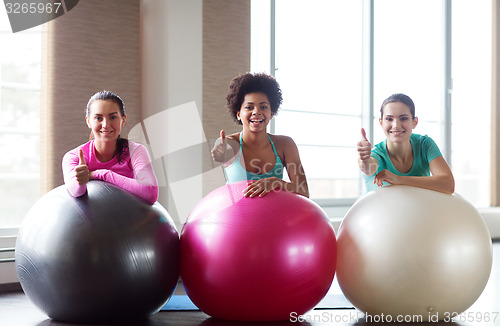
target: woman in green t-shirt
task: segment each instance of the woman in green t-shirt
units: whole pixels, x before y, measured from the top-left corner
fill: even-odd
[[[358,164],[364,175],[367,191],[371,191],[377,187],[387,184],[414,186],[450,194],[454,192],[455,185],[453,175],[436,144],[430,137],[411,133],[418,123],[418,119],[415,115],[415,106],[411,98],[403,94],[394,94],[383,101],[381,108],[381,116],[379,120],[381,126],[387,139],[373,148],[367,138],[364,129],[361,130],[362,140],[356,145],[359,155]]]

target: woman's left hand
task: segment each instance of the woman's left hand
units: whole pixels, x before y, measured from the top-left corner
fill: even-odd
[[[276,177],[269,177],[271,178],[266,178],[258,180],[253,181],[249,181],[247,188],[243,190],[244,196],[252,198],[257,196],[262,197],[277,188],[282,188],[282,180]]]
[[[390,184],[398,184],[398,176],[391,172],[385,169],[376,174],[376,175],[374,179],[374,183],[381,187],[383,186],[383,182],[386,182]]]

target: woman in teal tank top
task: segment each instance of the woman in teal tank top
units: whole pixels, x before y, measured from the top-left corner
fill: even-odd
[[[228,94],[226,98],[226,104],[231,115],[237,124],[242,125],[242,131],[231,135],[226,136],[223,129],[212,151],[212,158],[223,165],[227,184],[249,179],[249,185],[244,191],[246,197],[263,196],[272,190],[285,190],[309,197],[309,192],[304,170],[302,166],[297,146],[291,137],[279,135],[271,135],[267,133],[267,127],[272,118],[276,115],[283,98],[279,85],[273,76],[261,73],[256,74],[246,73],[236,77],[231,81]],[[290,182],[283,180],[284,168],[286,169]]]
[[[415,115],[415,106],[411,98],[403,94],[395,94],[384,100],[380,110],[381,114],[379,122],[387,138],[384,142],[377,144],[373,149],[366,136],[364,129],[361,130],[362,139],[357,145],[359,156],[358,162],[360,169],[364,174],[367,191],[371,190],[377,186],[389,184],[414,186],[450,194],[454,192],[455,185],[453,175],[448,165],[441,154],[438,147],[430,137],[412,134],[412,130],[418,125],[418,119]]]

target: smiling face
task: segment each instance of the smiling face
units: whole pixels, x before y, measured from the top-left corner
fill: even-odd
[[[250,93],[245,95],[244,99],[239,112],[237,112],[237,119],[241,121],[244,128],[246,128],[252,132],[258,132],[263,130],[265,131],[267,126],[273,115],[268,97],[265,93],[255,92],[257,93]]]
[[[99,142],[116,141],[120,133],[121,129],[125,124],[126,119],[126,115],[121,116],[119,105],[113,101],[107,100],[96,100],[89,106],[89,116],[86,117],[87,124],[92,131],[95,140]]]
[[[385,105],[383,109],[383,114],[381,119],[379,119],[380,124],[388,140],[395,143],[409,141],[412,131],[418,125],[418,117],[412,117],[410,109],[406,104],[399,102],[393,102]]]

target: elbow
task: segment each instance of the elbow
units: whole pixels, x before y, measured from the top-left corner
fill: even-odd
[[[451,195],[454,193],[454,187],[450,187],[450,188],[445,189],[444,188],[442,192],[446,194]]]
[[[68,177],[64,176],[64,183],[69,194],[73,197],[79,197],[85,194],[87,190],[86,183],[84,184],[79,184],[75,177]]]
[[[147,190],[147,195],[143,197],[143,199],[152,205],[153,204],[158,200],[159,194],[159,188],[156,186],[151,186],[149,190],[148,192]]]
[[[444,193],[451,195],[455,192],[455,182],[453,176],[452,176],[448,178],[448,179],[444,184],[442,191]]]
[[[311,197],[310,196],[307,180],[306,181],[305,177],[303,181],[296,184],[295,185],[295,189],[292,191],[307,198]]]
[[[306,190],[302,195],[307,198],[310,198],[310,195],[308,190]]]
[[[307,198],[310,198],[310,195],[308,187],[307,186],[302,189],[300,189],[297,193]]]
[[[80,197],[86,193],[86,188],[85,186],[81,187],[82,186],[75,188],[77,189],[72,188],[72,187],[67,185],[67,189],[69,194],[73,197],[78,198],[76,197]]]
[[[455,182],[453,177],[452,177],[450,182],[449,183],[449,188],[448,186],[449,194],[453,194],[455,191]]]

